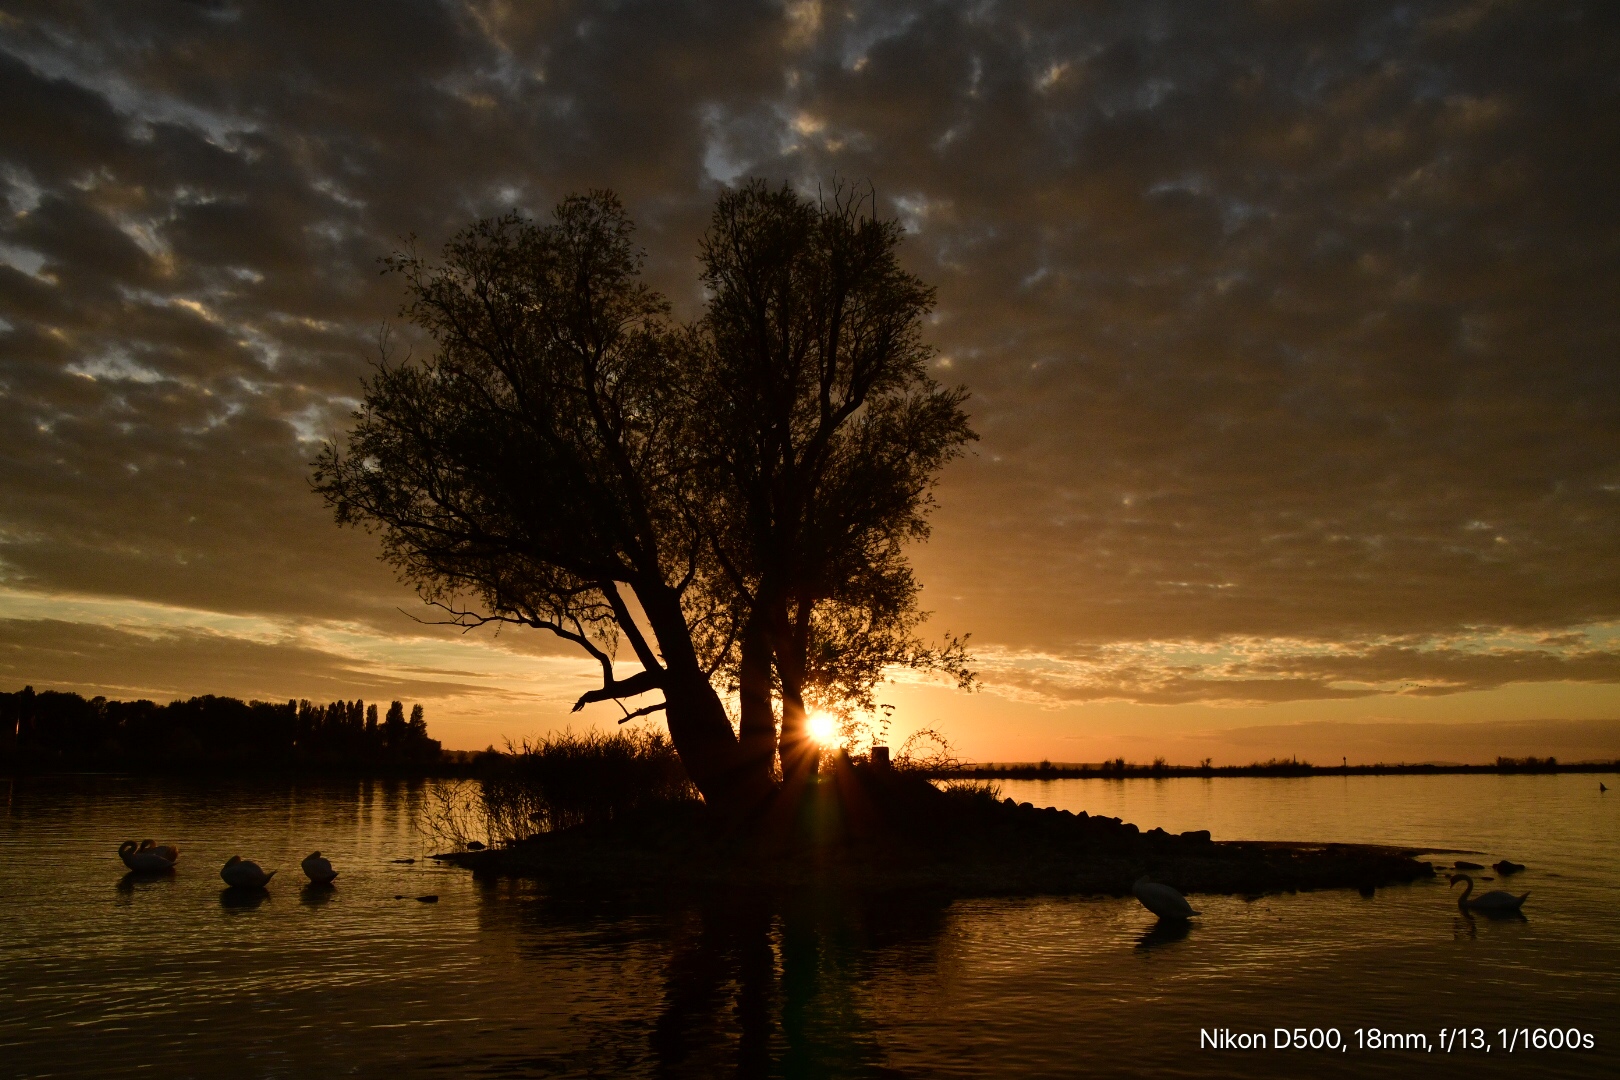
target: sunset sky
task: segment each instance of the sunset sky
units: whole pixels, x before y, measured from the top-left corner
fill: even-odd
[[[538,217],[569,191],[612,187],[638,223],[649,277],[688,319],[701,311],[696,246],[717,193],[756,175],[812,191],[841,177],[871,184],[880,209],[906,224],[905,263],[938,289],[936,378],[966,385],[980,442],[942,477],[933,540],[913,552],[935,630],[973,633],[981,692],[911,682],[887,688],[899,735],[922,723],[943,729],[968,759],[1141,759],[1486,760],[1500,753],[1620,757],[1620,7],[1602,3],[667,3],[0,3],[0,691],[32,686],[115,696],[420,700],[447,747],[474,748],[564,725],[595,664],[539,633],[453,634],[412,621],[430,614],[377,560],[373,538],[336,527],[307,482],[321,440],[340,436],[402,291],[376,263],[412,233],[429,253],[470,220],[515,208]],[[611,725],[619,710],[604,703],[571,721]]]

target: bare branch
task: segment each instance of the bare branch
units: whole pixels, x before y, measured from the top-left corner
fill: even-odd
[[[617,680],[609,676],[602,688],[587,692],[577,700],[571,711],[576,712],[581,711],[586,704],[602,701],[637,696],[663,687],[663,673],[661,669],[656,671],[650,670],[643,670],[623,680]]]
[[[439,608],[451,614],[452,618],[443,620],[425,620],[401,608],[395,608],[414,621],[422,625],[439,625],[460,627],[465,633],[487,624],[534,625],[526,618],[497,615],[486,615],[476,612],[456,609],[439,601],[429,600],[424,602],[431,606]]]
[[[621,725],[639,717],[663,710],[667,707],[665,702],[659,702],[654,704],[642,707],[632,712],[627,712],[625,716],[618,722]]]
[[[615,583],[610,581],[602,583],[599,587],[611,605],[617,621],[624,632],[638,658],[645,668],[651,671],[662,671],[662,667],[629,611]]]

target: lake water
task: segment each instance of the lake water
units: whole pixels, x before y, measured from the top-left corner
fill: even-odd
[[[0,780],[0,1076],[595,1076],[968,1077],[1410,1075],[1444,1065],[1486,1076],[1616,1076],[1620,1055],[1620,790],[1600,794],[1597,775],[1076,780],[1003,784],[1010,797],[1178,830],[1209,827],[1217,838],[1369,841],[1477,850],[1529,864],[1510,887],[1531,892],[1524,922],[1461,918],[1443,879],[1376,893],[1193,898],[1203,917],[1168,933],[1132,899],[1035,897],[961,901],[809,895],[787,902],[742,896],[700,904],[548,894],[530,883],[489,883],[432,863],[414,825],[427,785],[377,782],[228,784],[110,776]],[[1217,1032],[1273,1034],[1277,1028],[1335,1029],[1344,1050],[1200,1049]],[[121,839],[152,837],[182,848],[173,878],[129,883],[115,852]],[[235,853],[280,870],[263,901],[246,907],[224,891],[217,868]],[[1591,1050],[1506,1050],[1500,1029],[1575,1031]],[[306,890],[297,861],[319,847],[342,873],[331,893]],[[1442,1049],[1439,1032],[1460,1027],[1492,1049]]]

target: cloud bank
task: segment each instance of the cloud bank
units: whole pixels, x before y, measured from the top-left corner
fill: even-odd
[[[335,530],[305,481],[317,443],[339,432],[401,294],[375,261],[414,234],[428,251],[474,217],[516,209],[540,215],[569,190],[614,187],[639,221],[650,275],[688,317],[700,309],[694,246],[719,188],[757,174],[813,190],[839,176],[869,183],[876,208],[907,223],[910,266],[939,287],[937,375],[970,387],[979,452],[946,475],[934,540],[916,556],[940,624],[976,632],[992,689],[1033,700],[1254,703],[1485,689],[1518,681],[1615,682],[1620,601],[1620,188],[1620,13],[1598,3],[1243,4],[821,3],[749,4],[14,4],[0,22],[0,575],[12,591],[324,625],[338,621],[404,641],[425,633],[395,610],[410,603],[361,535]],[[97,684],[150,646],[90,629],[75,652],[73,620],[5,610],[11,678]],[[250,680],[289,696],[357,675],[282,653]],[[199,693],[210,665],[261,664],[198,649]]]

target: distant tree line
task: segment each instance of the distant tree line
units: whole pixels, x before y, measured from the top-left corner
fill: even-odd
[[[442,744],[429,737],[423,706],[414,704],[407,715],[404,704],[395,699],[379,717],[379,706],[359,700],[316,704],[306,700],[273,703],[207,695],[161,705],[149,700],[119,701],[26,687],[15,693],[0,693],[0,761],[38,766],[156,766],[218,763],[355,765],[439,762]]]
[[[1559,764],[1556,757],[1550,756],[1539,758],[1532,755],[1520,758],[1508,756],[1499,756],[1496,760],[1497,771],[1512,772],[1557,772]]]

